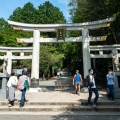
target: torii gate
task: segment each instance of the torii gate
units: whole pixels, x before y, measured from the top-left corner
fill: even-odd
[[[83,54],[83,61],[84,75],[84,79],[88,73],[88,69],[91,67],[90,54],[89,43],[90,39],[89,34],[89,30],[97,29],[101,27],[109,27],[111,22],[115,20],[115,18],[107,18],[107,19],[96,21],[83,23],[65,24],[30,24],[22,23],[11,21],[8,20],[8,23],[13,26],[13,29],[17,30],[21,30],[31,32],[32,30],[33,34],[33,47],[32,64],[32,71],[31,78],[34,78],[39,79],[39,47],[40,49],[39,39],[41,42],[40,36],[40,32],[55,32],[57,28],[58,29],[65,29],[67,31],[82,31],[82,38]]]
[[[29,55],[25,56],[24,53],[26,52],[28,52],[32,53],[33,49],[33,47],[1,47],[0,45],[0,52],[3,52],[7,54],[3,56],[0,56],[0,59],[3,60],[4,60],[4,65],[6,60],[6,64],[8,64],[3,67],[7,66],[6,67],[6,72],[7,74],[11,74],[12,64],[12,60],[25,59],[32,59],[32,54],[28,56]],[[13,53],[14,53],[17,52],[21,54],[18,56],[14,56]]]
[[[4,60],[3,65],[3,69],[4,73],[11,74],[12,66],[12,60],[25,59],[32,59],[32,54],[28,56],[23,55],[25,54],[23,53],[28,52],[32,53],[33,51],[33,47],[2,47],[1,45],[0,50],[0,52],[4,52],[7,54],[3,56],[0,56],[0,59],[3,60]],[[82,42],[82,36],[78,37],[74,37],[66,38],[66,41],[65,42],[78,42]],[[33,43],[33,38],[17,38],[17,41],[20,43]],[[106,40],[106,36],[98,37],[91,37],[90,35],[89,39],[91,43],[91,41],[93,42],[98,41],[102,41]],[[56,38],[40,38],[39,42],[41,43],[44,42],[44,43],[47,42],[57,42],[57,40]],[[17,56],[15,56],[12,54],[14,53],[17,52],[21,54]],[[63,40],[59,40],[58,42],[64,42],[64,41]],[[5,69],[6,66],[6,71]]]

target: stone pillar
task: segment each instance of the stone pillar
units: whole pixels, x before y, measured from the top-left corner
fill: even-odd
[[[112,55],[113,70],[115,71],[119,71],[119,58],[117,54],[118,54],[118,50],[117,49],[113,49],[112,52],[113,57]]]
[[[39,57],[40,51],[39,53],[40,49],[40,43],[39,45],[40,34],[39,30],[34,30],[33,39],[33,49],[32,62],[32,66],[31,81],[31,87],[38,87],[39,85],[39,81],[38,83],[39,77]]]
[[[2,80],[2,84],[0,90],[0,99],[4,99],[2,100],[6,99],[7,95],[7,91],[6,90],[7,86],[7,82],[10,76],[11,75],[3,74],[5,73],[0,73],[0,80]]]
[[[52,74],[54,77],[54,67],[52,67]]]
[[[116,98],[120,98],[120,87],[118,83],[119,80],[120,82],[120,72],[118,71],[119,72],[114,72],[116,77],[115,76],[114,85],[114,97]]]
[[[3,73],[7,74],[5,73],[7,73],[6,67],[7,69],[7,61],[8,60],[4,59],[3,64]]]
[[[91,63],[90,54],[89,41],[89,30],[87,28],[83,28],[82,31],[82,39],[83,53],[83,63],[84,73],[84,77],[85,79],[88,73],[88,69],[92,68],[91,67]]]
[[[24,52],[22,52],[21,51],[20,56],[24,56]]]
[[[11,56],[12,58],[12,52],[11,51],[7,51],[7,73],[10,74],[11,74],[12,66],[12,61]]]

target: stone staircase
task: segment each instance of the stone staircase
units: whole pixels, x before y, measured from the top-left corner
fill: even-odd
[[[35,112],[49,112],[47,113],[52,112],[120,112],[120,101],[118,102],[98,102],[98,106],[97,108],[93,108],[92,106],[92,108],[88,107],[86,102],[26,102],[24,107],[23,108],[19,108],[19,102],[15,102],[15,105],[12,107],[8,107],[8,102],[6,101],[2,102],[1,100],[0,105],[0,112],[32,112],[30,113]]]

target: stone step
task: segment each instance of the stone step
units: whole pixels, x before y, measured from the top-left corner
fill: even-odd
[[[120,106],[111,106],[113,105],[109,106],[99,106],[96,108],[85,106],[69,106],[65,105],[63,106],[59,105],[61,106],[56,105],[58,106],[53,106],[49,105],[47,106],[42,105],[38,106],[24,106],[23,108],[19,108],[19,106],[15,106],[11,107],[3,106],[0,107],[0,111],[4,111],[4,112],[8,111],[11,112],[9,111],[14,112],[12,111],[19,112],[17,111],[24,112],[22,111],[29,112],[44,112],[42,111],[48,112],[50,112],[59,111],[57,112],[62,111],[66,112],[69,111],[83,111],[81,112],[85,111],[89,111],[104,112],[120,112]]]
[[[26,102],[25,103],[26,106],[40,105],[45,105],[43,106],[47,105],[45,106],[50,105],[52,106],[57,105],[61,105],[62,106],[66,105],[77,106],[75,105],[80,106],[87,106],[87,102],[28,102],[30,101]],[[106,101],[102,102],[98,102],[97,105],[99,106],[103,105],[108,106],[112,105],[116,106],[120,106],[120,101],[116,102],[108,101],[104,102]],[[0,101],[0,106],[7,106],[8,105],[8,101]],[[14,105],[16,106],[17,104],[18,106],[20,102],[19,101],[15,101]]]
[[[21,116],[26,115],[24,116],[29,115],[30,118],[31,115],[35,115],[33,116],[38,115],[40,115],[38,116],[43,115],[41,116],[46,115],[44,116],[48,115],[55,116],[60,116],[61,118],[62,114],[64,116],[70,116],[70,117],[74,116],[78,116],[78,114],[80,118],[80,115],[83,119],[83,116],[90,116],[88,117],[93,116],[97,116],[99,119],[100,115],[103,119],[103,116],[114,116],[112,117],[117,116],[119,116],[120,118],[120,112],[119,111],[115,112],[110,111],[112,112],[103,112],[105,111],[101,112],[97,111],[98,112],[94,111],[71,111],[67,112],[63,111],[48,111],[50,112],[44,111],[37,112],[33,111],[32,112],[26,111],[21,112],[23,111],[11,111],[3,112],[5,111],[0,111],[0,115],[23,115]],[[112,119],[115,120],[117,119]]]

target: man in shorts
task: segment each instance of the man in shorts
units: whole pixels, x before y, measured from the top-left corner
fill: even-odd
[[[76,94],[80,95],[80,85],[82,81],[82,77],[79,73],[79,70],[76,70],[76,73],[73,78],[73,85],[75,85]]]

